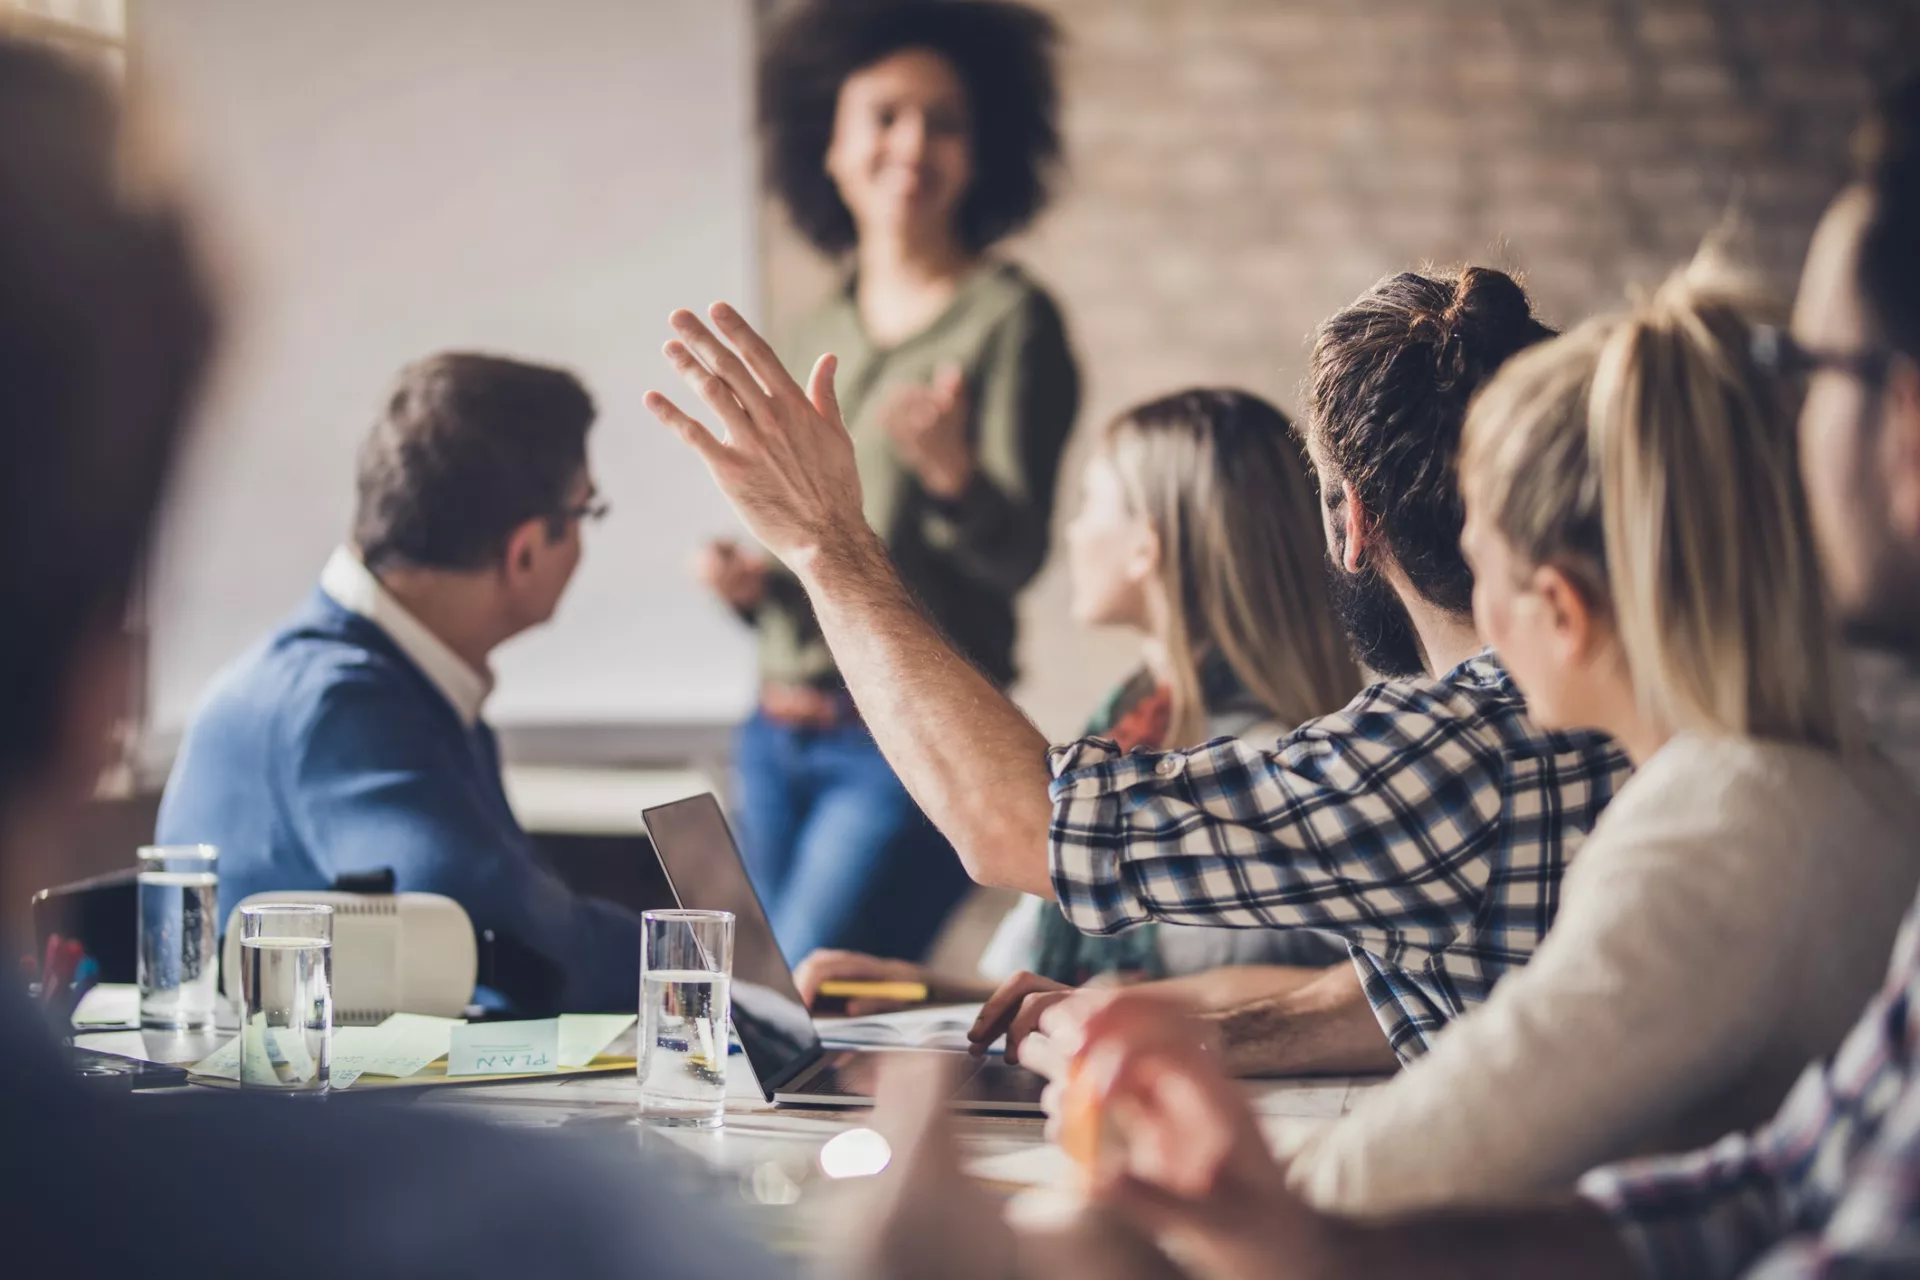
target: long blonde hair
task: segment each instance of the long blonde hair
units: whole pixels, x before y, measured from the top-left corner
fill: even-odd
[[[1172,711],[1168,741],[1185,746],[1206,738],[1201,664],[1210,652],[1220,655],[1251,697],[1289,726],[1344,706],[1360,685],[1359,672],[1330,601],[1316,495],[1286,417],[1267,401],[1232,389],[1189,389],[1136,406],[1110,424],[1102,441],[1135,510],[1153,525],[1161,546],[1160,575],[1170,613],[1162,636],[1172,673]]]
[[[1464,488],[1523,562],[1560,567],[1610,616],[1643,712],[1668,728],[1844,747],[1857,741],[1842,655],[1823,593],[1797,461],[1793,416],[1778,385],[1755,365],[1751,344],[1759,294],[1710,250],[1629,313],[1598,319],[1514,358],[1483,391],[1469,414],[1462,459]]]

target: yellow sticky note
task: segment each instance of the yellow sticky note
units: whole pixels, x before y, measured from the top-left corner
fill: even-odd
[[[562,1014],[559,1019],[559,1031],[557,1060],[560,1067],[583,1067],[588,1065],[617,1038],[636,1023],[638,1016],[631,1014]]]

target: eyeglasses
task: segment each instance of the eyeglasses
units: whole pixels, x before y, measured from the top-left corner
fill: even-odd
[[[597,497],[591,497],[581,503],[561,509],[553,517],[556,522],[563,524],[577,521],[582,522],[598,522],[604,520],[610,512],[610,503]]]
[[[1754,327],[1751,340],[1751,353],[1755,364],[1787,380],[1802,382],[1818,371],[1827,370],[1853,378],[1869,388],[1877,388],[1884,384],[1895,354],[1890,348],[1879,348],[1851,352],[1813,349],[1802,345],[1786,330],[1778,326],[1762,325]]]

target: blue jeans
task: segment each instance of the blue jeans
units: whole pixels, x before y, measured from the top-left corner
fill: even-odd
[[[913,959],[923,957],[943,921],[971,883],[953,850],[912,801],[864,727],[856,723],[826,730],[782,725],[757,712],[735,733],[733,758],[735,822],[747,866],[786,958],[794,965],[817,947],[835,947]]]

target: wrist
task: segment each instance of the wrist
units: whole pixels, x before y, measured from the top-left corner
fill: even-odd
[[[891,572],[891,561],[878,534],[863,521],[851,528],[829,532],[813,544],[793,550],[785,558],[788,567],[810,596],[829,595],[848,585],[867,582]]]

